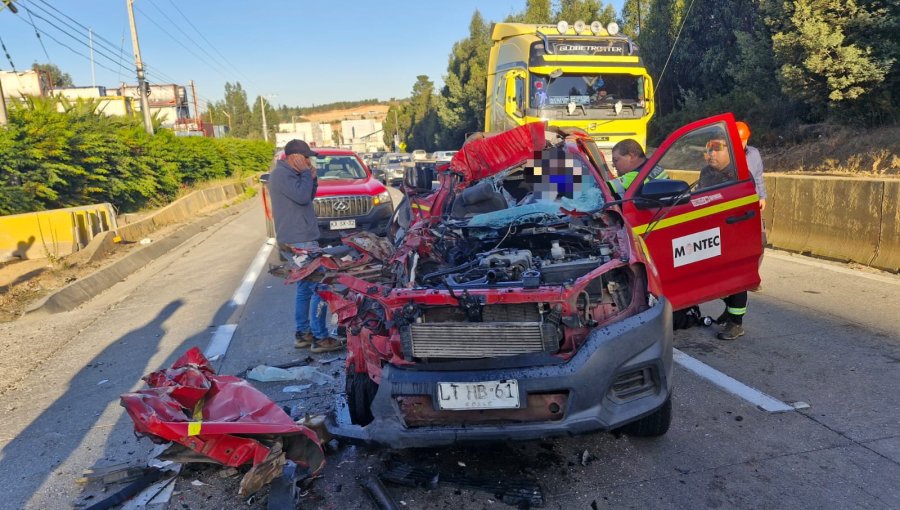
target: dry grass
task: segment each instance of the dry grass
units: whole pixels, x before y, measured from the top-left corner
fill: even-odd
[[[900,127],[895,126],[863,131],[842,127],[817,125],[798,128],[791,136],[797,143],[762,149],[766,171],[783,172],[796,172],[847,175],[856,175],[862,177],[900,177]]]

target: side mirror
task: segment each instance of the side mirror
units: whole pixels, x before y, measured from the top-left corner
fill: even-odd
[[[686,202],[689,198],[690,185],[685,181],[665,179],[658,179],[644,183],[635,198],[634,203],[637,208],[642,209],[648,209],[668,205],[674,205]]]
[[[259,182],[265,184],[267,184],[269,180],[270,174],[268,173],[264,173],[258,177]]]

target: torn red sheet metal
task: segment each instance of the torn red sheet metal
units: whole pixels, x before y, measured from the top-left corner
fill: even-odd
[[[527,124],[505,132],[478,140],[471,141],[463,146],[453,157],[450,164],[451,171],[461,174],[465,181],[475,181],[489,176],[522,163],[534,157],[535,153],[543,150],[545,145],[545,132],[546,126],[541,121]]]
[[[320,471],[325,463],[324,454],[317,436],[312,430],[296,423],[277,405],[243,379],[231,376],[218,375],[197,347],[189,350],[168,369],[159,370],[143,377],[151,388],[121,395],[121,404],[133,420],[136,435],[148,437],[156,443],[176,442],[225,465],[235,467],[251,462],[256,465],[266,460],[275,441],[283,442],[286,457],[314,475]]]

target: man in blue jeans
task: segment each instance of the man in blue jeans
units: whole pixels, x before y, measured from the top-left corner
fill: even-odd
[[[281,244],[303,249],[318,249],[319,228],[313,204],[317,186],[316,169],[312,158],[318,156],[305,141],[295,139],[287,143],[284,150],[285,157],[277,162],[270,174],[269,189],[277,241]],[[309,347],[311,352],[318,353],[338,350],[344,347],[343,342],[330,336],[325,326],[327,313],[327,307],[316,291],[317,282],[302,279],[297,284],[295,308],[295,348]]]

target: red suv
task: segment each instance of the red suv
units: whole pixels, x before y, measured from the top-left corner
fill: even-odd
[[[614,196],[608,183],[613,176],[595,143],[583,132],[566,131],[534,123],[466,144],[446,167],[409,169],[404,177],[405,199],[398,205],[388,239],[361,232],[342,239],[351,253],[312,252],[291,279],[300,279],[323,268],[332,289],[320,292],[348,332],[346,395],[351,424],[331,417],[327,427],[336,436],[399,447],[435,446],[465,441],[528,439],[614,429],[638,436],[659,436],[668,430],[672,414],[673,360],[672,311],[752,288],[759,284],[758,265],[762,250],[758,200],[732,116],[727,113],[682,127],[660,146],[622,196]],[[667,170],[701,170],[698,183],[649,177],[657,166]],[[723,178],[709,179],[713,157],[732,166],[717,170]]]
[[[313,159],[317,170],[318,184],[314,205],[321,233],[321,240],[332,241],[355,231],[366,231],[381,235],[386,233],[393,207],[390,195],[385,186],[371,175],[370,171],[355,152],[342,149],[316,149],[319,156]],[[270,200],[267,187],[268,174],[264,174],[260,180],[267,185],[263,187],[263,200],[267,224],[267,232],[270,237],[275,237]],[[284,159],[283,151],[278,151],[274,160]]]

